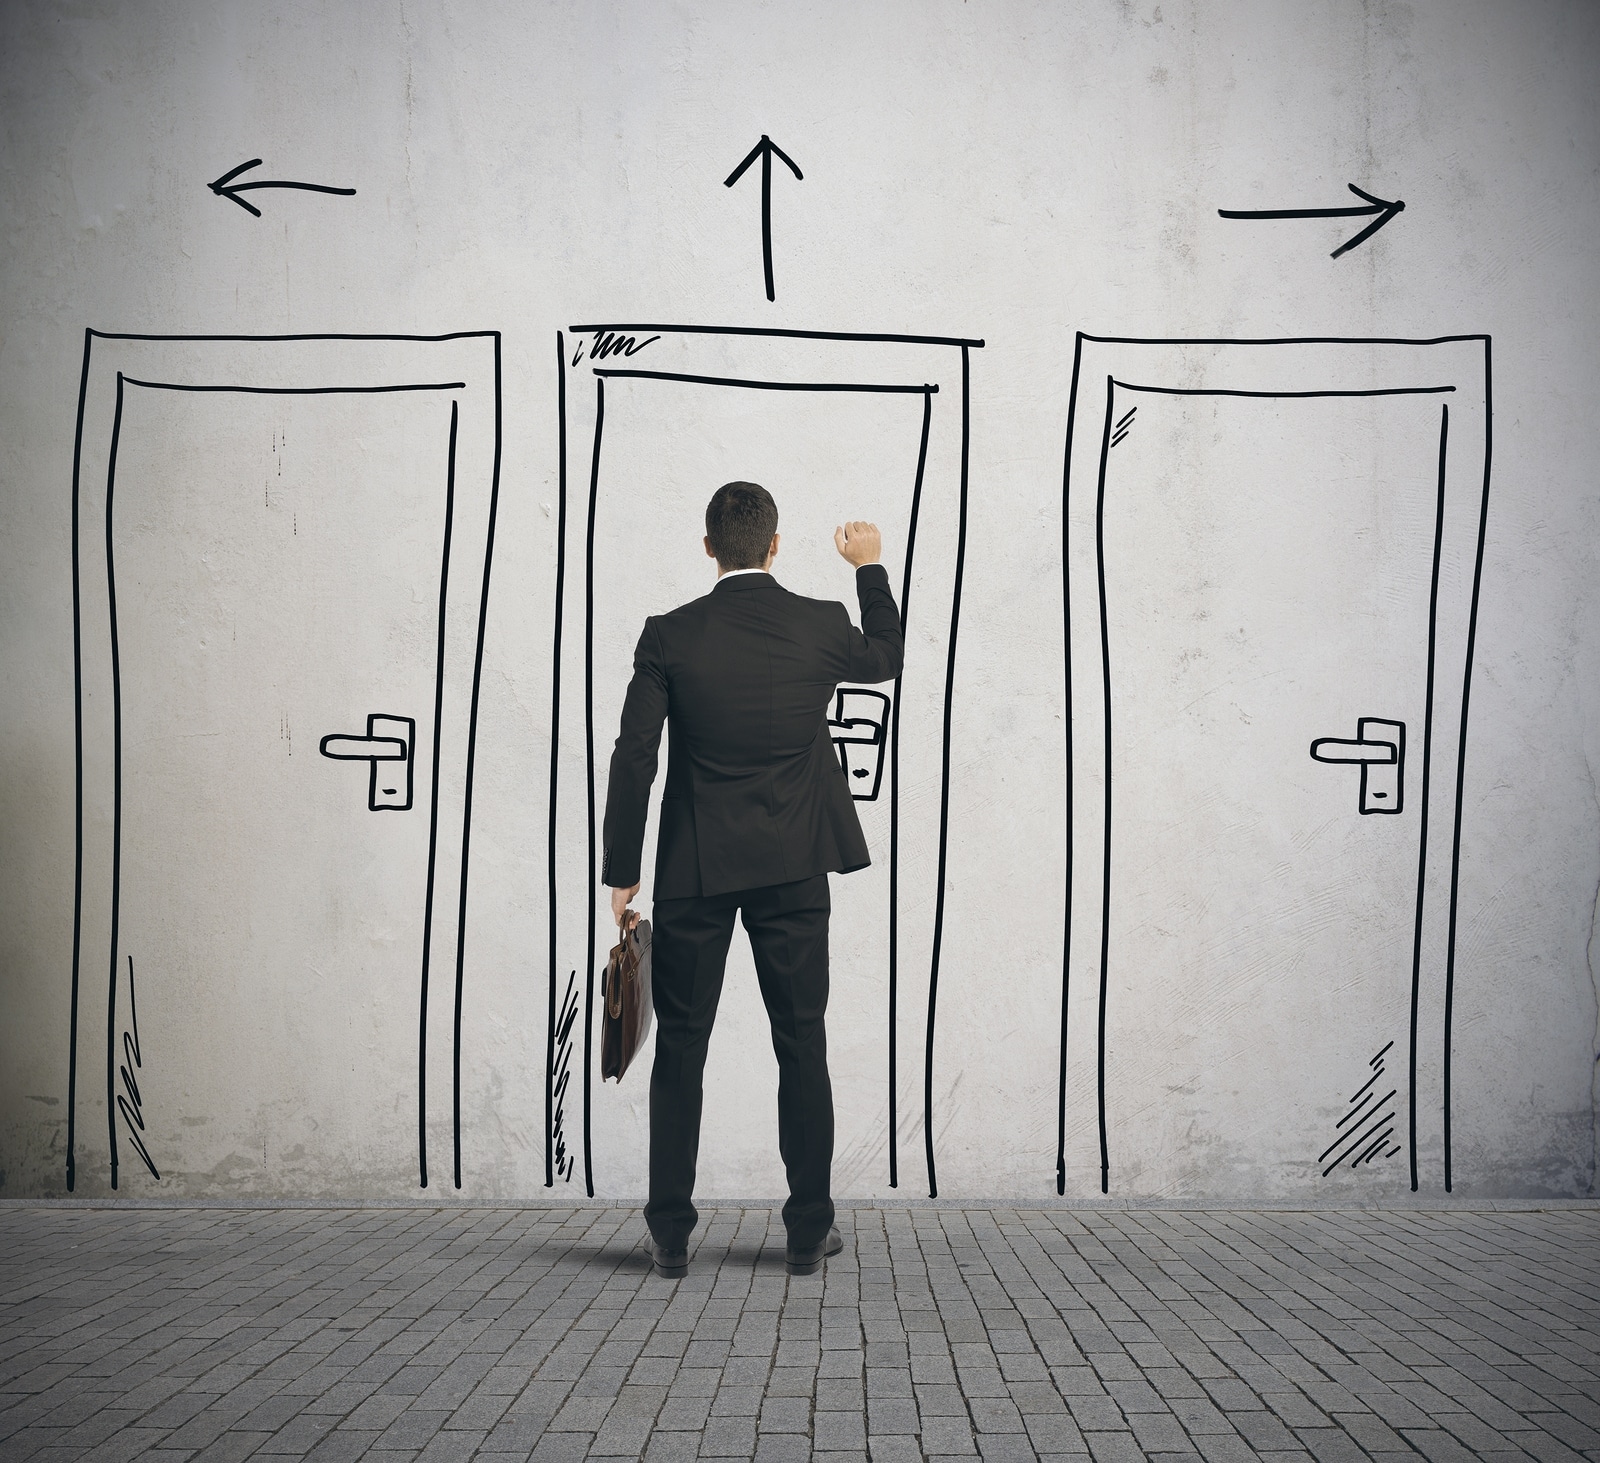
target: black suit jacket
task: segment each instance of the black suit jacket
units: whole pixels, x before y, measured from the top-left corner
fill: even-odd
[[[845,776],[826,727],[829,704],[839,682],[877,683],[897,677],[904,661],[900,618],[881,564],[856,570],[863,630],[855,629],[843,604],[792,595],[767,573],[723,577],[708,595],[645,622],[611,761],[604,825],[603,882],[615,888],[638,884],[650,789],[656,773],[662,723],[669,726],[669,759],[661,811],[653,898],[722,894],[863,867],[871,861]]]

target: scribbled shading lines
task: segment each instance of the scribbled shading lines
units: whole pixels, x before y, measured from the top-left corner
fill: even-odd
[[[1132,407],[1117,422],[1114,429],[1115,434],[1110,444],[1111,449],[1119,446],[1131,430],[1137,407]]]
[[[566,1146],[565,1127],[565,1099],[570,1082],[572,1051],[572,1032],[579,1009],[574,970],[570,973],[556,1028],[557,1054],[553,1087],[553,1115],[551,1130],[555,1173],[564,1181],[570,1182],[576,1160]]]
[[[1370,1060],[1371,1075],[1349,1099],[1348,1110],[1336,1125],[1336,1137],[1318,1158],[1324,1178],[1343,1165],[1353,1169],[1377,1159],[1393,1157],[1402,1151],[1399,1144],[1389,1146],[1395,1127],[1397,1089],[1391,1088],[1383,1096],[1377,1096],[1386,1072],[1384,1057],[1395,1044],[1391,1041]]]
[[[159,1181],[161,1176],[143,1140],[146,1125],[142,1112],[142,1097],[135,1074],[142,1069],[142,1057],[138,1029],[133,958],[127,958],[129,1006],[131,1029],[125,1029],[122,1035],[123,1060],[119,1068],[122,1090],[117,1094],[116,1103],[128,1131],[128,1138],[153,1178]]]
[[[660,334],[653,334],[642,340],[634,336],[606,330],[595,330],[593,339],[588,346],[588,360],[602,360],[615,355],[630,357],[661,338]],[[584,358],[585,348],[581,341],[572,361],[573,368],[579,366]]]

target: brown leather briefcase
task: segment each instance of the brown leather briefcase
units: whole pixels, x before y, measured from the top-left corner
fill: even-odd
[[[651,988],[651,928],[648,921],[634,915],[611,951],[603,977],[602,1078],[622,1078],[649,1032],[653,1016]]]

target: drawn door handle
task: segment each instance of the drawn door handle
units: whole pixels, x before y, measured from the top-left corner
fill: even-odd
[[[882,779],[886,728],[890,710],[890,698],[882,693],[853,687],[837,689],[833,715],[829,721],[829,732],[855,801],[871,801],[878,797]]]
[[[1319,738],[1311,743],[1310,754],[1313,759],[1324,763],[1360,765],[1361,770],[1359,809],[1360,814],[1399,814],[1403,809],[1403,775],[1405,744],[1405,723],[1369,717],[1358,718],[1357,739]]]
[[[415,719],[368,714],[366,735],[330,734],[321,738],[320,749],[323,756],[336,760],[366,762],[369,766],[369,811],[403,811],[411,809],[413,793],[413,751],[415,743]]]

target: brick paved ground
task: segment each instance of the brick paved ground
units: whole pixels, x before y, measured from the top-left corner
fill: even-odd
[[[1541,1211],[1238,1212],[858,1208],[840,1214],[847,1247],[819,1277],[786,1278],[777,1217],[766,1209],[717,1209],[703,1221],[689,1279],[675,1284],[649,1274],[638,1215],[618,1209],[319,1210],[0,1208],[0,1459],[453,1459],[716,1458],[877,1460],[1190,1457],[1343,1460],[1421,1454],[1430,1460],[1529,1455],[1546,1463],[1600,1456],[1600,1206]]]

